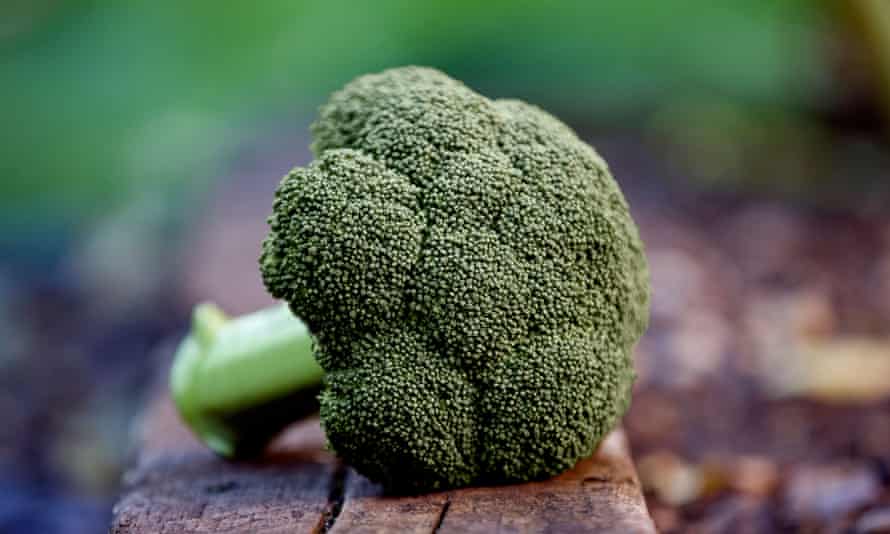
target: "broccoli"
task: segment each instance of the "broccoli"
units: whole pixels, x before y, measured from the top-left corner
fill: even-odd
[[[319,396],[322,425],[332,450],[364,475],[395,491],[416,491],[540,479],[560,473],[591,453],[628,407],[634,375],[631,351],[648,323],[648,274],[642,245],[626,203],[605,162],[569,128],[539,108],[517,100],[489,100],[442,73],[429,68],[405,67],[359,77],[331,96],[312,127],[315,161],[286,175],[277,190],[259,265],[267,290],[307,324],[315,339],[315,356],[324,372],[324,388]]]

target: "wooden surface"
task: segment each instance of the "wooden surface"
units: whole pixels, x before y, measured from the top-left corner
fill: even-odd
[[[192,437],[179,421],[171,402],[163,392],[151,403],[138,426],[141,446],[133,468],[124,476],[124,494],[115,507],[111,532],[122,534],[200,532],[231,533],[312,533],[415,532],[419,533],[562,532],[601,532],[646,533],[656,531],[648,514],[622,430],[612,433],[594,456],[580,462],[573,470],[548,481],[509,486],[472,488],[408,497],[382,497],[380,487],[336,461],[323,447],[324,438],[316,419],[305,420],[288,430],[261,461],[250,463],[229,463],[215,457]]]

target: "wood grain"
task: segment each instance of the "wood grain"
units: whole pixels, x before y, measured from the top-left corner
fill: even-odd
[[[124,493],[114,509],[111,532],[123,534],[207,532],[268,534],[289,532],[330,533],[415,532],[419,533],[528,532],[600,532],[649,533],[654,531],[622,430],[611,433],[595,455],[581,462],[572,470],[551,480],[518,485],[473,488],[415,496],[383,496],[381,488],[342,464],[323,449],[324,437],[315,417],[294,425],[277,440],[260,462],[232,463],[217,458],[194,439],[180,422],[165,392],[159,392],[137,425],[139,448],[133,468],[124,476]]]

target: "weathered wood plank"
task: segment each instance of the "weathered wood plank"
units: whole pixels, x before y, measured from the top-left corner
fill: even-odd
[[[125,475],[125,493],[114,509],[112,533],[235,532],[266,533],[293,532],[441,532],[654,532],[622,431],[615,431],[594,456],[579,463],[573,470],[551,480],[521,485],[474,488],[409,497],[383,496],[380,487],[339,463],[323,449],[324,437],[314,417],[291,427],[274,445],[260,463],[229,463],[217,458],[194,439],[179,420],[164,391],[151,403],[140,425],[140,449],[133,469]]]
[[[289,430],[261,463],[231,463],[220,460],[199,443],[179,421],[171,402],[163,395],[152,404],[140,426],[141,445],[135,467],[124,476],[126,493],[114,508],[112,533],[251,532],[257,533],[318,532],[324,523],[337,465],[332,456],[322,450],[324,438],[316,420],[308,420]]]
[[[434,532],[441,522],[449,497],[448,493],[442,492],[418,496],[383,497],[381,487],[350,469],[345,482],[344,503],[332,530],[336,534],[354,533],[399,532],[428,534]]]
[[[654,532],[653,524],[648,515],[623,432],[618,430],[609,436],[594,456],[581,462],[572,470],[551,480],[519,485],[472,488],[415,497],[381,497],[380,487],[351,471],[346,480],[345,502],[332,532],[435,532],[443,533],[538,532],[604,532],[639,533]]]
[[[595,455],[578,463],[572,470],[550,480],[519,485],[495,487],[471,488],[453,492],[449,501],[450,505],[441,525],[440,532],[468,533],[513,532],[598,532],[639,533],[654,532],[654,526],[648,515],[623,431],[618,430],[609,435]]]

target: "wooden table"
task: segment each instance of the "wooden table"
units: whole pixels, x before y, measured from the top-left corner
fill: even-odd
[[[380,487],[347,467],[323,450],[324,438],[316,418],[298,423],[280,437],[263,460],[252,463],[229,463],[218,458],[196,441],[181,423],[165,391],[159,392],[138,424],[139,450],[134,467],[124,475],[124,493],[114,509],[111,533],[176,533],[185,532],[250,533],[431,532],[452,533],[533,532],[598,532],[655,533],[622,430],[613,431],[594,456],[580,462],[573,470],[547,481],[507,486],[470,488],[409,497],[383,497]]]

